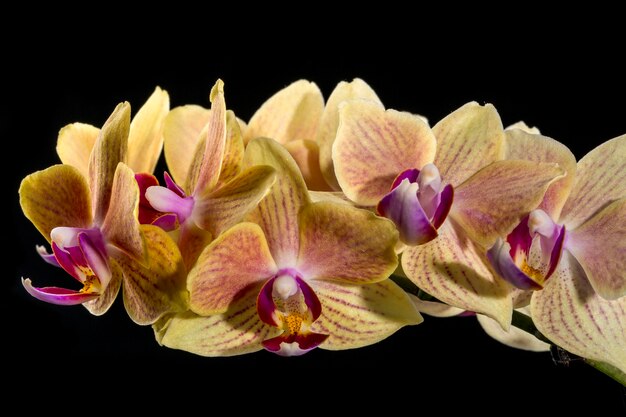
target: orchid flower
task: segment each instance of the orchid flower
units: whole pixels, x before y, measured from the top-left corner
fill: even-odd
[[[348,99],[364,99],[379,102],[378,97],[368,84],[358,78],[349,83],[341,81],[333,91],[325,106],[323,96],[316,84],[305,80],[296,81],[272,96],[255,112],[244,131],[244,139],[246,143],[257,137],[267,137],[276,140],[286,148],[297,163],[310,190],[325,191],[340,190],[334,175],[330,150],[336,133],[338,124],[339,104]]]
[[[555,183],[548,191],[540,207],[523,220],[505,240],[499,239],[489,252],[491,262],[502,277],[521,290],[533,290],[531,308],[533,321],[544,335],[560,346],[580,356],[609,363],[626,372],[626,259],[626,194],[624,162],[626,158],[626,135],[606,142],[590,152],[576,164],[573,156],[565,146],[543,136],[512,130],[507,132],[508,156],[514,158],[523,157],[538,161],[557,161],[568,170],[568,177]]]
[[[539,204],[549,184],[562,174],[557,164],[539,164],[526,161],[503,161],[504,130],[494,106],[469,103],[442,120],[431,130],[421,117],[382,108],[379,104],[365,101],[348,101],[341,106],[339,126],[333,148],[334,166],[338,181],[347,197],[359,205],[372,207],[378,205],[378,212],[394,221],[403,242],[408,245],[402,256],[402,265],[405,273],[416,285],[442,301],[459,308],[486,314],[496,319],[505,327],[509,326],[512,308],[506,284],[496,277],[487,266],[483,247],[491,246],[501,231],[508,231],[527,213]]]
[[[166,312],[183,310],[187,296],[184,286],[184,271],[180,254],[175,245],[164,232],[153,226],[140,226],[137,217],[139,194],[132,170],[122,162],[126,159],[130,119],[130,106],[125,102],[117,107],[99,132],[90,154],[87,180],[78,168],[68,165],[57,165],[30,175],[23,180],[20,189],[20,202],[25,215],[51,244],[53,253],[49,255],[44,248],[38,246],[38,251],[47,262],[61,267],[82,285],[82,289],[76,290],[54,287],[35,288],[29,279],[22,280],[25,289],[35,298],[55,304],[66,305],[83,304],[92,314],[100,315],[106,312],[116,297],[122,283],[124,288],[124,303],[131,318],[139,324],[151,324]]]
[[[157,87],[153,93],[132,119],[128,135],[128,146],[125,164],[137,173],[153,173],[163,146],[163,129],[164,121],[169,109],[169,97],[166,91]],[[91,125],[82,123],[74,123],[66,126],[60,130],[57,143],[57,152],[63,164],[70,165],[78,169],[86,179],[89,175],[88,166],[92,151],[101,130]]]
[[[258,138],[247,145],[245,160],[248,166],[263,164],[272,166],[277,172],[277,180],[270,192],[248,218],[251,222],[240,223],[222,234],[204,250],[188,278],[191,311],[165,318],[154,327],[161,344],[206,356],[228,356],[266,349],[281,355],[300,355],[318,346],[327,349],[346,349],[369,345],[385,338],[404,325],[420,323],[422,319],[406,293],[388,278],[398,264],[394,249],[398,235],[392,223],[369,212],[346,205],[326,202],[312,203],[297,165],[287,151],[272,139]]]
[[[170,231],[181,226],[178,241],[188,270],[192,267],[203,248],[214,238],[238,222],[255,207],[274,181],[274,173],[271,167],[256,165],[242,171],[243,144],[238,122],[233,113],[226,111],[223,89],[223,83],[220,79],[211,91],[212,110],[208,112],[195,106],[173,110],[166,119],[165,134],[166,157],[175,181],[166,172],[165,177],[166,187],[160,186],[153,176],[137,176],[141,189],[145,191],[144,209],[153,209],[161,213],[151,217],[143,212],[141,219]],[[204,128],[199,126],[206,120]],[[188,149],[196,149],[191,154]]]

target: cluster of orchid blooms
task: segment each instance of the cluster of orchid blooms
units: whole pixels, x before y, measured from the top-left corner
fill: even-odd
[[[152,325],[159,344],[205,356],[237,355],[265,349],[283,356],[300,355],[316,347],[333,350],[357,348],[381,341],[403,326],[419,324],[424,314],[446,316],[473,313],[492,337],[515,347],[538,351],[550,349],[548,344],[511,325],[514,309],[528,315],[545,338],[572,353],[626,371],[626,135],[605,142],[577,162],[567,147],[520,122],[505,129],[493,105],[466,104],[432,126],[421,116],[385,108],[373,90],[361,80],[339,83],[326,102],[316,84],[301,79],[275,94],[245,123],[226,107],[221,80],[211,90],[211,110],[190,104],[169,110],[169,94],[158,88],[131,120],[129,103],[119,103],[101,129],[77,122],[61,129],[56,148],[62,163],[27,176],[20,187],[21,209],[52,246],[36,248],[45,261],[66,270],[83,288],[34,287],[30,279],[23,279],[24,288],[35,298],[59,305],[82,305],[95,315],[105,314],[121,290],[128,316],[139,325]],[[163,149],[168,169],[161,182],[152,174]],[[412,281],[415,295],[397,284]]]

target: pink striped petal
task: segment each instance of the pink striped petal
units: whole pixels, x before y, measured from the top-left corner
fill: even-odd
[[[99,134],[100,130],[92,125],[80,123],[74,123],[66,126],[61,129],[58,136],[56,149],[60,159],[63,164],[70,165],[76,168],[85,178],[89,178],[89,173],[88,166],[92,150]]]
[[[254,211],[248,216],[249,220],[260,225],[263,230],[273,257],[277,264],[283,267],[292,267],[296,265],[300,236],[298,222],[298,212],[311,201],[306,189],[306,185],[294,160],[280,144],[271,139],[260,138],[252,141],[247,145],[244,162],[244,167],[250,167],[256,165],[268,165],[276,170],[276,180],[269,192]]]
[[[603,298],[611,300],[626,296],[626,197],[614,202],[603,209],[576,229],[570,232],[567,247],[581,265],[595,291]]]
[[[382,104],[373,89],[361,79],[356,78],[350,82],[341,81],[335,88],[329,97],[323,112],[321,119],[317,137],[317,142],[319,146],[319,158],[320,168],[326,183],[335,190],[341,190],[335,176],[335,171],[332,156],[332,147],[336,136],[339,123],[339,107],[341,103],[351,100],[366,100],[377,103]]]
[[[555,180],[562,178],[563,171],[556,163],[540,163],[518,160],[497,161],[480,170],[455,189],[454,200],[450,215],[464,230],[470,238],[485,247],[491,247],[498,237],[505,236],[518,224],[522,217],[534,209],[540,204],[547,189]]]
[[[226,114],[227,134],[224,155],[219,179],[219,183],[223,184],[230,181],[240,174],[242,167],[244,151],[245,151],[241,126],[233,111],[228,110]]]
[[[360,100],[354,100],[340,105],[340,121],[332,152],[337,181],[344,193],[357,204],[367,206],[374,206],[388,191],[393,181],[400,172],[414,168],[420,169],[424,165],[432,162],[435,156],[436,140],[428,125],[418,116],[392,110],[385,110],[379,103]]]
[[[210,120],[210,110],[194,105],[187,105],[172,109],[165,118],[163,131],[164,139],[164,155],[169,171],[172,175],[173,179],[179,184],[185,184],[193,157],[193,151],[201,139],[201,133]]]
[[[128,137],[130,125],[130,105],[125,102],[118,105],[103,126],[93,148],[89,162],[89,185],[91,189],[92,204],[94,213],[94,221],[95,225],[101,225],[108,211],[115,174],[119,162],[125,162],[127,157]]]
[[[474,101],[463,106],[443,119],[432,128],[437,141],[437,153],[434,163],[439,168],[442,178],[456,187],[480,169],[503,157],[503,150],[504,133],[500,118],[495,108],[490,103],[482,107]]]
[[[587,358],[608,363],[626,373],[626,301],[626,296],[616,300],[607,300],[598,295],[590,284],[582,268],[568,251],[564,251],[562,259],[553,277],[542,291],[534,292],[531,304],[532,319],[539,331],[553,342],[572,353]]]
[[[258,225],[251,223],[240,223],[227,231],[216,239],[204,250],[199,258],[195,267],[189,273],[187,284],[190,294],[190,308],[195,312],[202,315],[207,315],[226,312],[230,304],[239,298],[248,287],[268,280],[274,276],[278,270],[275,264],[262,231]]]
[[[117,258],[124,276],[123,285],[123,297],[126,310],[133,321],[140,325],[152,324],[165,314],[171,312],[179,312],[187,310],[188,294],[186,288],[186,272],[181,255],[175,243],[166,232],[156,226],[142,225],[141,229],[146,241],[146,253],[147,263],[143,265],[135,260],[123,255]]]
[[[199,199],[194,205],[192,217],[198,226],[211,232],[216,237],[240,221],[250,212],[254,209],[267,193],[274,182],[276,177],[274,168],[268,166],[254,166],[247,169],[231,180],[204,198]]]
[[[169,96],[167,92],[158,87],[156,87],[153,93],[135,115],[132,120],[130,127],[128,138],[128,159],[125,161],[132,170],[137,173],[142,172],[151,173],[153,172],[163,147],[163,135],[164,121],[169,111]]]
[[[537,162],[544,162],[558,163],[560,168],[564,171],[565,176],[551,184],[547,190],[541,203],[538,207],[547,213],[553,219],[558,219],[562,209],[572,188],[576,173],[576,161],[574,156],[570,150],[564,145],[550,138],[536,134],[532,134],[520,129],[506,129],[506,159],[516,159],[527,160]]]
[[[26,177],[21,183],[19,191],[20,197],[20,204],[25,216],[31,221],[48,242],[52,241],[50,235],[54,228],[62,226],[85,228],[91,227],[92,221],[90,194],[89,187],[86,180],[76,168],[66,165],[55,165],[45,170],[36,172]]]
[[[573,188],[561,214],[560,223],[564,224],[572,231],[599,210],[612,201],[626,197],[626,170],[624,166],[626,159],[626,134],[606,142],[592,150],[578,162],[576,179]]]
[[[265,137],[273,139],[283,144],[293,140],[302,139],[315,140],[324,105],[322,94],[316,84],[305,80],[299,80],[276,93],[263,104],[251,118],[245,131],[244,139],[246,144],[253,139],[260,137]]]
[[[377,283],[366,285],[347,285],[326,281],[313,280],[308,282],[319,297],[322,306],[322,310],[320,318],[312,324],[311,331],[320,334],[329,334],[328,339],[320,345],[320,349],[339,350],[356,348],[374,344],[386,338],[405,325],[413,325],[421,323],[423,319],[406,293],[392,281],[386,280]]]
[[[308,189],[318,191],[332,191],[331,187],[325,181],[320,169],[319,150],[318,144],[314,141],[310,140],[293,140],[283,145],[294,159],[300,169]]]
[[[95,293],[82,292],[56,287],[45,287],[37,288],[32,286],[31,280],[22,278],[22,283],[27,292],[36,299],[53,304],[62,305],[76,305],[81,304],[99,297],[99,294]]]
[[[184,350],[198,355],[211,357],[239,355],[258,351],[263,349],[262,342],[278,335],[281,331],[273,326],[263,323],[257,314],[256,299],[260,289],[260,285],[254,285],[246,289],[237,300],[233,301],[225,313],[205,317],[199,316],[191,312],[187,312],[164,318],[154,326],[157,339],[161,344],[170,348]]]
[[[184,263],[188,272],[194,266],[201,253],[213,239],[212,233],[199,228],[192,222],[186,222],[179,229],[178,245],[183,257]]]
[[[439,228],[439,238],[420,246],[410,247],[402,253],[402,267],[408,278],[424,291],[447,304],[465,310],[484,314],[493,318],[506,330],[510,326],[512,311],[512,302],[507,284],[495,276],[488,267],[484,249],[472,242],[450,219]]]
[[[140,261],[144,259],[144,242],[140,230],[140,224],[138,220],[139,200],[139,189],[133,172],[129,167],[122,163],[120,163],[117,168],[112,186],[111,195],[111,200],[108,211],[102,225],[101,229],[107,243],[112,245],[119,249],[128,255]]]
[[[297,267],[304,277],[320,280],[331,280],[357,284],[377,282],[385,279],[396,269],[398,262],[394,248],[397,242],[398,234],[392,222],[376,216],[368,211],[351,207],[347,205],[327,202],[319,202],[304,207],[300,213],[299,221],[300,227],[300,250]]]

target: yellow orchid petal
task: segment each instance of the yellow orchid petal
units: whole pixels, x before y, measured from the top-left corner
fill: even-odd
[[[496,320],[503,329],[508,329],[511,322],[512,310],[512,303],[507,283],[496,277],[488,267],[484,249],[479,247],[460,232],[457,225],[448,220],[441,227],[437,238],[423,245],[406,248],[402,255],[402,267],[408,278],[420,288],[440,300],[452,306],[465,310],[484,314]]]
[[[268,165],[276,169],[276,181],[265,198],[261,201],[256,209],[248,216],[249,220],[260,225],[264,232],[272,254],[277,264],[287,267],[295,265],[299,249],[299,239],[298,214],[301,208],[310,202],[304,181],[297,165],[288,152],[278,143],[271,139],[259,138],[250,142],[247,146],[244,158],[244,166],[250,167],[256,165]]]
[[[181,312],[187,310],[188,294],[186,288],[186,273],[181,254],[175,243],[166,232],[155,226],[142,224],[141,229],[146,241],[147,264],[143,265],[128,257],[120,256],[117,260],[123,272],[124,277],[123,286],[123,296],[125,308],[133,321],[140,325],[152,324],[167,312]]]
[[[82,304],[92,315],[101,316],[107,312],[117,297],[123,280],[123,273],[121,268],[114,258],[109,258],[108,263],[111,270],[111,278],[103,294],[101,294],[98,298]]]
[[[178,231],[178,245],[183,257],[184,263],[188,271],[193,267],[204,248],[213,240],[213,235],[209,232],[199,228],[192,222],[186,222]]]
[[[548,187],[556,180],[563,176],[563,171],[556,163],[538,163],[530,161],[514,160],[496,161],[485,167],[472,176],[455,190],[453,205],[449,215],[462,227],[469,237],[486,248],[491,247],[498,237],[505,236],[518,224],[522,217],[537,207],[541,202]]]
[[[306,206],[301,210],[299,219],[300,231],[300,249],[297,268],[304,276],[319,280],[329,280],[357,284],[377,282],[388,278],[398,265],[397,256],[394,249],[398,239],[398,232],[392,222],[376,216],[371,212],[346,205],[327,202],[321,202]]]
[[[240,125],[234,113],[230,110],[226,112],[227,135],[224,154],[219,181],[221,183],[226,183],[233,179],[240,174],[242,166],[244,151],[244,147],[243,138]]]
[[[567,247],[581,265],[594,289],[601,297],[611,300],[626,296],[626,197],[610,204],[576,229],[569,232]]]
[[[359,205],[375,206],[383,196],[388,193],[396,176],[404,170],[415,168],[421,169],[423,165],[432,162],[435,156],[436,140],[430,128],[419,116],[393,110],[385,110],[379,103],[362,100],[355,100],[341,104],[339,112],[339,125],[332,152],[336,177],[341,188],[348,197]]]
[[[263,350],[262,341],[277,336],[282,330],[264,323],[260,320],[257,312],[256,301],[261,285],[248,288],[241,297],[233,302],[225,313],[206,317],[196,315],[192,312],[187,312],[163,319],[155,327],[155,334],[159,343],[170,348],[184,350],[198,355],[211,357],[239,355]]]
[[[56,150],[63,164],[71,165],[78,169],[85,178],[89,177],[88,165],[93,147],[99,134],[100,130],[92,125],[80,123],[73,123],[62,128],[59,133],[58,137]]]
[[[133,118],[130,127],[128,139],[128,155],[127,164],[135,173],[143,172],[152,173],[155,168],[163,146],[163,132],[164,120],[169,110],[169,96],[167,92],[158,87],[156,87],[153,93]]]
[[[26,216],[46,239],[50,242],[50,233],[53,228],[63,226],[83,228],[91,227],[92,219],[90,191],[86,180],[81,174],[78,169],[68,165],[55,165],[45,170],[36,172],[26,177],[21,183],[19,191],[21,208]]]
[[[419,298],[411,294],[408,294],[419,312],[430,316],[444,318],[457,316],[460,314],[465,312],[466,310],[455,307],[450,306],[446,304],[440,302],[430,301],[426,301]]]
[[[125,102],[118,105],[103,126],[93,148],[89,162],[89,185],[91,189],[92,202],[94,213],[94,223],[100,225],[105,218],[109,205],[114,176],[119,162],[125,162],[127,155],[128,136],[130,123],[130,105]]]
[[[254,209],[267,193],[274,182],[276,177],[273,167],[260,165],[249,168],[233,179],[216,190],[205,198],[197,200],[193,214],[197,224],[202,228],[211,232],[213,236],[217,236],[240,221],[250,212]]]
[[[233,227],[213,241],[201,254],[195,266],[189,273],[187,286],[190,292],[190,308],[196,313],[204,316],[213,314],[226,312],[230,305],[242,295],[249,287],[266,281],[276,274],[278,270],[261,229],[258,225],[251,223],[241,223]]]
[[[405,325],[413,325],[421,323],[423,319],[405,292],[389,279],[377,283],[366,285],[348,285],[326,281],[313,280],[308,282],[314,290],[322,305],[321,315],[311,326],[312,332],[330,335],[327,340],[320,345],[320,349],[339,350],[357,348],[373,344],[386,338]]]
[[[202,154],[202,158],[194,157],[195,163],[192,161],[187,178],[188,182],[187,189],[195,195],[201,195],[212,191],[218,182],[222,166],[226,144],[227,134],[227,129],[226,110],[223,87],[223,82],[219,79],[211,91],[211,100],[212,104],[209,122],[207,126],[205,139],[198,144],[204,143],[204,147],[203,152],[198,152],[198,146],[195,155]]]
[[[491,337],[501,343],[510,347],[523,350],[535,352],[550,352],[550,344],[547,343],[540,340],[531,334],[523,330],[513,326],[508,331],[504,331],[496,321],[484,315],[478,314],[477,317],[479,323],[485,332]],[[530,315],[529,307],[523,310],[524,314]]]
[[[576,174],[576,159],[570,150],[564,145],[550,138],[536,134],[531,134],[518,128],[505,130],[506,158],[512,160],[518,159],[539,162],[549,162],[558,163],[560,168],[565,171],[565,176],[551,184],[545,194],[542,202],[538,207],[547,213],[552,219],[557,220],[571,190]]]
[[[309,191],[309,195],[312,202],[331,202],[339,204],[345,204],[351,206],[355,206],[353,202],[346,197],[342,192],[337,192],[315,191]]]
[[[201,134],[203,130],[208,123],[210,118],[210,110],[194,105],[187,105],[172,109],[165,118],[163,131],[164,139],[164,152],[165,158],[170,174],[176,183],[180,185],[185,184],[192,161],[194,153],[193,153],[202,137]]]
[[[624,161],[626,161],[626,134],[599,145],[578,162],[576,179],[569,198],[563,209],[560,222],[565,225],[571,230],[580,225],[598,210],[611,201],[626,197],[626,169],[624,169]]]
[[[112,186],[111,201],[107,214],[102,225],[101,229],[108,243],[112,244],[136,260],[143,261],[144,257],[144,242],[141,235],[140,226],[138,219],[139,189],[132,170],[123,163],[119,163],[117,168]]]
[[[553,342],[572,353],[590,359],[608,363],[626,373],[626,313],[626,297],[610,301],[599,296],[589,283],[583,270],[570,253],[565,249],[556,271],[547,282],[543,290],[534,292],[531,303],[532,318],[539,331]]]
[[[320,169],[319,150],[318,144],[314,141],[310,140],[294,140],[285,144],[284,146],[294,159],[299,167],[308,189],[319,191],[330,191],[331,189],[324,179]]]
[[[315,83],[304,80],[299,80],[276,93],[263,104],[251,118],[245,131],[244,139],[245,143],[257,137],[269,137],[283,144],[289,141],[297,139],[313,139],[317,138],[317,132],[321,116],[324,109],[324,102],[321,92]]]
[[[460,184],[481,168],[503,157],[503,148],[504,132],[500,118],[495,108],[490,104],[482,106],[472,101],[458,109],[443,119],[432,128],[437,140],[437,152],[435,163],[439,170],[443,179],[455,186]]]
[[[319,145],[319,162],[322,174],[326,182],[335,190],[341,190],[335,176],[334,166],[332,158],[332,148],[336,135],[339,124],[339,106],[342,102],[355,99],[367,100],[377,103],[382,107],[382,103],[374,91],[369,85],[359,78],[356,78],[350,83],[344,81],[340,82],[335,88],[329,97],[323,112],[318,130],[317,141]]]

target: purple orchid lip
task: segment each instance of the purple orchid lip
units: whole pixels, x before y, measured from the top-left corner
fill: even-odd
[[[167,187],[157,186],[151,186],[146,191],[146,197],[152,207],[156,210],[163,213],[172,213],[176,215],[180,224],[183,224],[192,214],[194,206],[194,198],[180,195],[177,189],[173,190]]]
[[[400,240],[404,243],[410,245],[418,245],[426,243],[438,237],[437,228],[443,224],[451,208],[453,199],[453,187],[449,184],[442,186],[441,178],[438,171],[434,165],[429,164],[421,170],[413,169],[406,170],[399,174],[394,181],[390,192],[381,199],[377,207],[379,215],[386,217],[393,221],[400,233]]]
[[[555,224],[549,216],[540,210],[535,210],[524,218],[507,237],[506,242],[499,238],[487,252],[487,257],[497,273],[509,283],[522,290],[541,290],[545,283],[555,271],[561,256],[566,234],[564,226]],[[530,251],[541,251],[541,265],[529,264]]]
[[[293,356],[303,354],[316,347],[327,339],[328,335],[310,332],[307,327],[321,316],[322,308],[319,299],[311,287],[291,269],[283,269],[264,284],[257,299],[257,309],[259,317],[262,321],[275,327],[283,329],[283,333],[276,337],[263,341],[263,346],[268,350],[283,356]],[[281,308],[276,304],[280,300]]]
[[[36,249],[38,253],[42,258],[44,261],[52,265],[57,267],[61,267],[61,266],[57,260],[53,253],[51,254],[47,251],[45,247],[40,245],[36,245]]]

